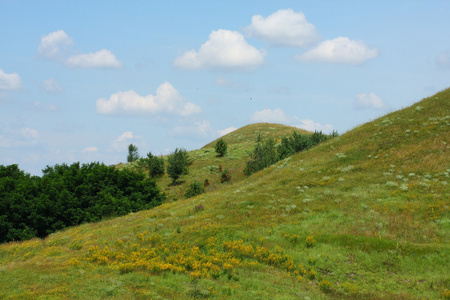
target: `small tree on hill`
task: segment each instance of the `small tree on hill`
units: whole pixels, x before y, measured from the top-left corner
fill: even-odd
[[[221,137],[221,139],[217,141],[215,147],[215,151],[218,155],[219,157],[223,157],[227,152],[227,144]]]
[[[165,172],[164,163],[164,159],[161,157],[154,156],[150,151],[147,155],[147,160],[146,158],[148,172],[150,177],[153,178],[160,176],[163,176]]]
[[[189,155],[186,149],[182,148],[176,148],[174,152],[169,155],[167,159],[168,164],[167,168],[167,172],[169,176],[173,180],[172,184],[176,184],[177,179],[182,175],[186,175],[190,173],[188,167],[192,164],[192,160],[189,159]]]
[[[138,147],[132,144],[131,143],[128,147],[128,151],[127,162],[131,162],[135,161],[139,159],[139,156]]]

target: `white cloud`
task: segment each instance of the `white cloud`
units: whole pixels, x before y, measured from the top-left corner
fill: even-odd
[[[275,46],[282,46],[305,47],[317,41],[319,37],[314,26],[306,20],[305,15],[301,12],[295,12],[291,9],[281,9],[266,18],[260,15],[256,15],[252,17],[252,24],[248,26],[244,29],[250,36],[264,40]]]
[[[121,68],[122,64],[110,50],[102,49],[94,53],[82,54],[78,54],[69,56],[68,53],[73,45],[73,39],[68,36],[63,30],[59,30],[42,37],[38,49],[38,54],[43,57],[62,63],[68,67],[77,68],[102,68],[106,69],[117,68]]]
[[[209,36],[209,40],[202,45],[198,52],[194,50],[187,51],[182,56],[175,58],[174,66],[185,69],[251,69],[263,64],[265,53],[248,44],[241,33],[234,31],[220,29],[212,32]]]
[[[306,130],[312,132],[317,131],[321,131],[325,133],[330,134],[333,130],[333,126],[330,124],[322,124],[309,119],[302,119],[304,120],[299,120],[300,122],[296,124],[292,124],[292,126]]]
[[[277,108],[273,110],[267,108],[260,111],[255,111],[250,117],[250,121],[256,123],[260,122],[279,123],[285,124],[290,123],[290,117],[289,117],[279,108]]]
[[[94,53],[73,55],[67,59],[66,64],[67,66],[75,68],[122,68],[122,62],[118,61],[114,54],[110,50],[103,49]]]
[[[440,53],[436,60],[437,65],[441,67],[442,68],[446,69],[450,69],[450,51],[444,51]]]
[[[17,90],[21,88],[22,84],[20,76],[16,73],[11,73],[9,74],[5,73],[1,68],[0,71],[0,90]]]
[[[55,93],[60,92],[64,90],[57,80],[52,78],[49,79],[45,80],[44,80],[42,85],[47,93]]]
[[[101,114],[110,115],[125,115],[148,116],[159,114],[166,114],[182,116],[187,116],[197,114],[201,112],[201,108],[191,102],[185,102],[179,93],[169,82],[165,82],[158,87],[156,91],[156,95],[151,95],[141,96],[132,90],[124,92],[121,91],[111,95],[109,99],[98,99],[96,102],[96,111]]]
[[[73,46],[73,39],[68,36],[63,30],[59,30],[42,37],[40,43],[38,47],[38,54],[44,57],[56,60],[60,60],[64,53],[61,53],[61,50],[65,50],[69,46]]]
[[[93,146],[89,147],[87,147],[82,150],[82,153],[96,153],[98,152],[98,148]]]
[[[239,128],[233,127],[229,127],[227,128],[222,130],[218,130],[220,136],[223,136],[228,134],[238,129]]]
[[[260,111],[255,111],[250,117],[250,121],[256,123],[260,122],[277,123],[295,127],[303,129],[310,131],[321,130],[325,133],[331,133],[333,130],[333,126],[330,124],[322,124],[309,119],[304,119],[300,120],[297,116],[291,116],[287,115],[284,111],[279,108],[272,110],[267,108]]]
[[[327,40],[322,42],[316,47],[301,55],[296,56],[296,59],[303,61],[315,61],[332,63],[353,64],[363,64],[366,60],[377,57],[379,53],[378,49],[371,48],[363,41],[357,41],[351,40],[347,37],[339,37],[332,40]]]
[[[371,108],[380,109],[384,107],[385,106],[384,101],[375,94],[373,92],[369,94],[363,93],[357,94],[354,103],[355,108],[358,109],[367,109]]]

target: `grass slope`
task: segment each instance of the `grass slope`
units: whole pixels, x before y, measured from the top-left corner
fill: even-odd
[[[190,153],[196,162],[191,166],[191,175],[183,177],[184,183],[171,188],[168,178],[161,178],[158,183],[168,192],[170,201],[157,208],[93,224],[86,224],[53,234],[46,239],[0,245],[0,298],[15,299],[83,299],[92,298],[142,299],[202,298],[223,299],[425,299],[450,298],[450,280],[448,274],[450,251],[449,177],[450,169],[450,88],[408,107],[358,127],[341,136],[309,150],[295,155],[249,177],[242,176],[246,152],[251,149],[257,130],[277,136],[284,130],[289,135],[292,129],[271,124],[258,124],[245,127],[223,138],[229,143],[229,152],[225,158],[215,158],[213,143]],[[183,200],[183,192],[193,179],[203,182],[206,177],[212,183],[205,195]],[[220,184],[215,169],[219,164],[230,169],[231,183]]]

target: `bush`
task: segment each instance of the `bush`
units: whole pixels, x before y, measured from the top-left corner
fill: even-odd
[[[221,183],[228,181],[232,180],[231,179],[231,177],[228,173],[228,169],[227,169],[221,172]]]
[[[250,159],[246,164],[244,171],[244,173],[248,176],[273,164],[278,161],[278,156],[277,151],[275,147],[275,142],[273,138],[270,138],[264,141],[262,140],[261,136],[258,136],[257,142],[253,150],[249,155]]]
[[[172,184],[176,184],[176,182],[181,175],[186,175],[190,173],[188,168],[193,162],[189,157],[188,151],[183,148],[176,148],[176,150],[168,156],[167,161],[168,161],[167,172],[169,176],[173,180]]]
[[[205,189],[199,182],[195,181],[191,184],[190,185],[189,189],[186,192],[184,196],[186,197],[184,198],[189,198],[202,194],[206,192]]]
[[[215,146],[215,150],[219,157],[223,157],[227,152],[227,144],[222,138],[217,141]]]

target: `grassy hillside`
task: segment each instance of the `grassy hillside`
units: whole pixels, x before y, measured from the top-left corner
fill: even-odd
[[[245,127],[223,138],[229,143],[229,152],[225,158],[215,158],[213,143],[190,153],[195,160],[190,175],[183,178],[185,182],[177,186],[169,186],[169,178],[161,178],[158,183],[170,196],[169,202],[153,209],[93,224],[87,224],[53,234],[46,239],[0,245],[0,298],[15,299],[86,299],[91,298],[146,299],[201,298],[224,299],[425,299],[450,298],[449,258],[450,254],[450,187],[450,88],[411,106],[358,127],[341,136],[307,151],[299,153],[249,177],[242,176],[246,152],[251,149],[257,131],[277,136],[291,133],[293,129],[271,124],[258,124]],[[202,182],[206,177],[211,183],[206,194],[183,200],[184,189],[195,179]],[[221,184],[215,171],[219,164],[230,170],[232,182]]]

